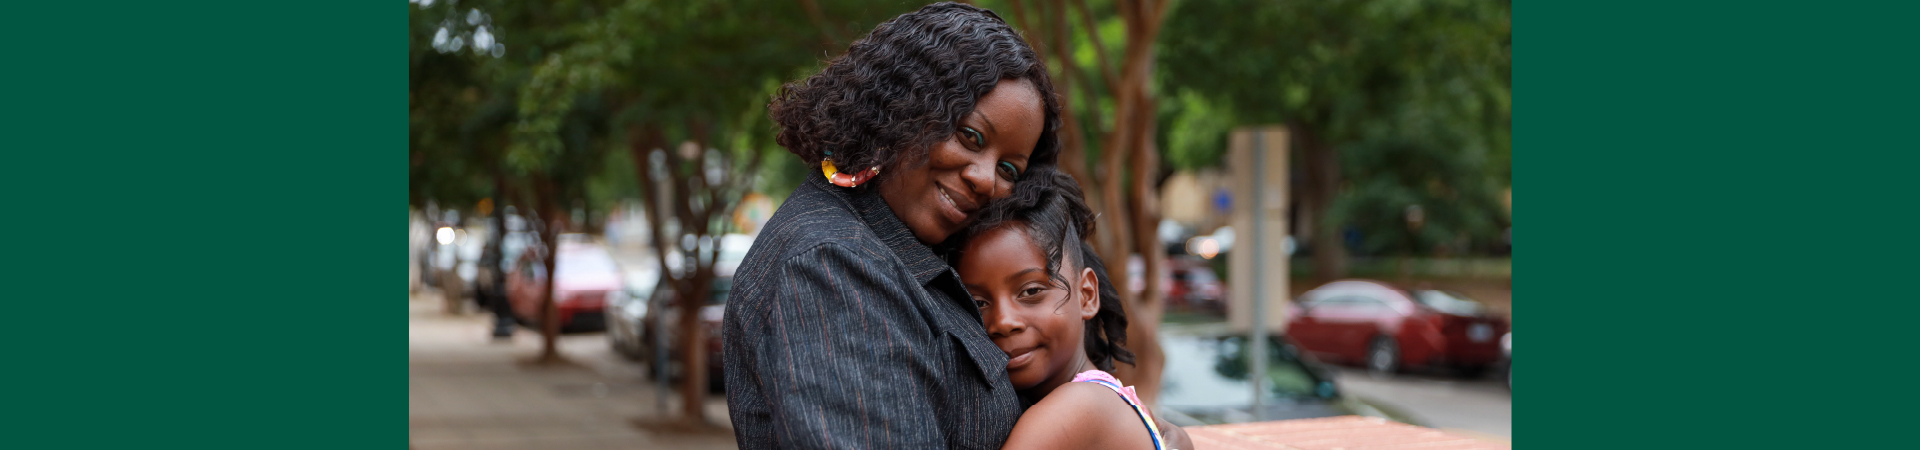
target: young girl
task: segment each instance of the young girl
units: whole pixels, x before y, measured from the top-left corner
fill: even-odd
[[[980,212],[980,219],[952,242],[957,270],[980,310],[991,340],[1010,357],[1006,371],[1023,402],[1032,405],[1019,419],[1004,448],[1193,449],[1183,430],[1155,419],[1129,386],[1124,387],[1108,373],[1116,360],[1133,365],[1134,355],[1124,347],[1127,317],[1099,259],[1081,239],[1093,232],[1093,217],[1074,179],[1053,169],[1030,172],[1009,197],[995,202]]]

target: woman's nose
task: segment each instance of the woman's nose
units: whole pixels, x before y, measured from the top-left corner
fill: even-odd
[[[969,163],[967,167],[962,171],[962,176],[974,193],[983,198],[989,200],[996,199],[1011,192],[999,192],[994,169],[996,162],[990,155],[981,155],[981,157]]]

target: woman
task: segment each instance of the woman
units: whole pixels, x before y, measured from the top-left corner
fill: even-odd
[[[1123,306],[1097,255],[1081,239],[1093,233],[1094,217],[1072,177],[1045,168],[1031,173],[1012,195],[981,212],[981,218],[963,234],[953,239],[955,266],[981,312],[986,330],[997,346],[1010,357],[1007,369],[1012,385],[1024,403],[1033,405],[1019,420],[1004,448],[1035,449],[1130,449],[1157,450],[1194,448],[1182,429],[1157,420],[1129,386],[1124,386],[1109,373],[1117,362],[1134,364],[1134,354],[1125,348],[1127,320]]]
[[[785,86],[770,105],[780,144],[804,161],[812,173],[768,221],[736,273],[723,325],[724,367],[731,418],[741,448],[999,448],[1022,410],[1005,373],[1007,359],[980,327],[978,311],[955,273],[931,248],[967,226],[981,207],[1010,193],[1022,173],[1056,164],[1058,108],[1047,73],[1031,47],[994,13],[967,5],[942,2],[882,23],[814,76]]]

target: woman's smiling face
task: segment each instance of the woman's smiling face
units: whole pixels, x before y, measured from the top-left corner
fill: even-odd
[[[1007,369],[1013,388],[1023,392],[1038,388],[1037,398],[1072,379],[1078,366],[1085,364],[1084,336],[1085,322],[1099,311],[1097,280],[1091,269],[1072,270],[1070,261],[1059,261],[1059,267],[1068,272],[1064,285],[1051,277],[1045,253],[1031,241],[1021,224],[993,228],[969,239],[956,268],[980,310],[991,340],[1010,357]]]
[[[999,82],[994,89],[977,101],[974,111],[963,119],[952,136],[928,149],[926,163],[915,167],[902,167],[878,186],[881,195],[896,215],[922,243],[935,246],[970,223],[977,211],[989,201],[1009,196],[1013,184],[1025,170],[1045,127],[1042,98],[1031,82],[1024,79],[1007,79]]]

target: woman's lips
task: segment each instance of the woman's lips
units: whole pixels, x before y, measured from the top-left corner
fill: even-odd
[[[936,185],[936,193],[939,198],[938,203],[943,206],[942,211],[949,221],[955,224],[963,224],[967,222],[969,214],[960,207],[957,202],[947,190]]]

